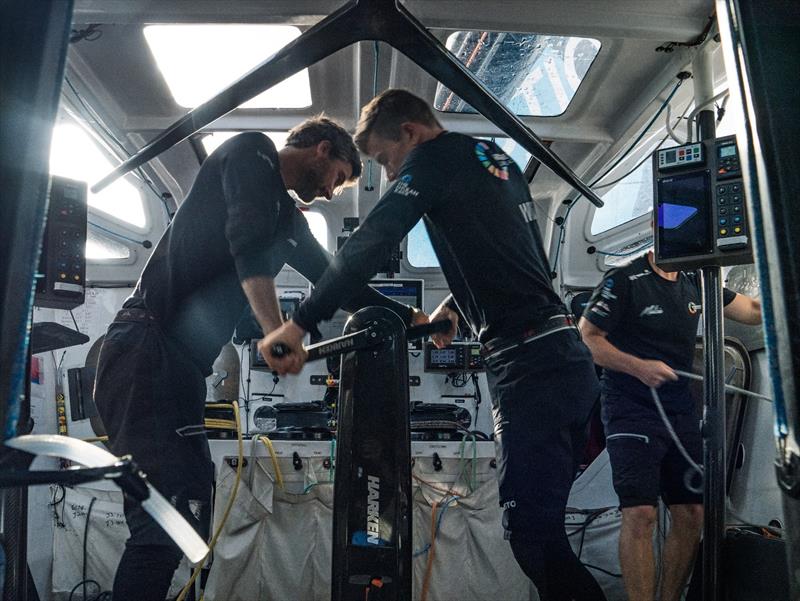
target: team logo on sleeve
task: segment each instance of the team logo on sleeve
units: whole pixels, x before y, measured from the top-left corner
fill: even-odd
[[[490,147],[486,142],[480,141],[475,145],[475,153],[478,159],[484,167],[494,176],[502,180],[509,180],[509,165],[511,160],[504,152],[494,153]]]
[[[600,295],[603,299],[610,300],[615,300],[619,297],[612,292],[614,286],[614,282],[613,278],[609,277],[605,279],[605,280],[600,291]]]
[[[397,181],[393,190],[393,193],[406,197],[411,196],[415,197],[419,196],[419,192],[410,186],[412,179],[411,174],[406,174],[397,180]]]

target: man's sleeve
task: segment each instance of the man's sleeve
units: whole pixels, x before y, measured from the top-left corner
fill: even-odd
[[[606,274],[603,280],[595,290],[583,313],[583,317],[599,328],[608,333],[616,329],[623,319],[629,300],[629,292],[630,282],[625,274],[617,270],[612,270]]]
[[[312,294],[300,307],[293,317],[294,321],[307,330],[320,321],[330,319],[337,308],[354,296],[378,270],[388,257],[391,251],[431,207],[433,202],[444,194],[445,187],[437,179],[438,174],[412,167],[404,170],[402,175],[383,196],[361,225],[348,239],[318,282]]]
[[[723,307],[728,305],[734,300],[737,295],[737,293],[725,287],[723,287],[722,293]]]
[[[277,155],[268,139],[260,134],[243,134],[233,139],[220,158],[221,180],[226,207],[225,233],[240,282],[249,277],[262,275],[273,277],[281,267],[270,263],[276,253],[271,252],[271,247],[275,243],[281,199],[285,193],[278,169]]]
[[[305,219],[299,212],[296,216],[295,236],[297,245],[294,251],[289,257],[288,264],[296,270],[313,284],[316,285],[334,257],[322,247],[313,235]],[[341,308],[348,312],[354,312],[361,308],[368,306],[381,306],[392,310],[402,318],[407,325],[410,321],[412,312],[410,307],[384,296],[369,286],[364,286],[354,297],[344,302]]]

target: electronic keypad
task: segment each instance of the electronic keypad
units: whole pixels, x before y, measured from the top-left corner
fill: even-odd
[[[744,190],[739,155],[734,135],[656,151],[653,156],[655,236],[655,261],[658,266],[669,271],[707,266],[725,266],[752,262],[752,239],[747,221]]]

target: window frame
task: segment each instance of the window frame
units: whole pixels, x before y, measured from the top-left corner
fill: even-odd
[[[138,252],[131,242],[121,239],[113,234],[109,234],[100,230],[97,224],[87,223],[87,246],[90,230],[97,238],[104,238],[128,248],[129,252],[129,257],[91,258],[86,255],[86,262],[88,266],[90,264],[108,266],[106,265],[134,265],[138,260]]]
[[[547,119],[558,118],[562,116],[569,110],[582,88],[583,84],[591,69],[604,49],[604,43],[601,39],[587,36],[574,36],[536,32],[503,31],[486,29],[458,29],[447,32],[442,43],[446,48],[450,38],[460,33],[488,33],[537,36],[564,39],[568,43],[570,39],[586,40],[597,43],[597,50],[579,83],[560,112],[552,114],[534,114],[518,113],[510,108],[506,103],[501,101],[502,105],[520,118]],[[438,82],[434,94],[433,108],[439,115],[467,115],[472,116],[480,113],[472,112],[441,110],[436,105],[436,98],[441,90],[450,89]],[[466,69],[472,71],[449,47],[447,51]],[[489,85],[473,73],[487,89],[492,90]],[[451,89],[450,91],[454,96],[460,99]],[[532,93],[536,88],[531,88]],[[532,74],[528,73],[526,77]]]

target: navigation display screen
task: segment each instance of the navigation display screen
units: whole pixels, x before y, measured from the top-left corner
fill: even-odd
[[[423,309],[423,280],[417,279],[388,279],[382,280],[376,279],[369,282],[370,286],[382,294],[400,303],[420,309]],[[417,351],[422,350],[423,340],[419,340],[408,341],[409,349]]]
[[[658,196],[657,229],[660,258],[672,258],[687,257],[713,252],[713,239],[711,195],[708,172],[695,172],[688,174],[665,178],[658,180]]]
[[[459,367],[459,365],[456,350],[452,348],[446,348],[444,349],[430,349],[430,355],[431,363],[439,365],[447,365],[455,367]]]

